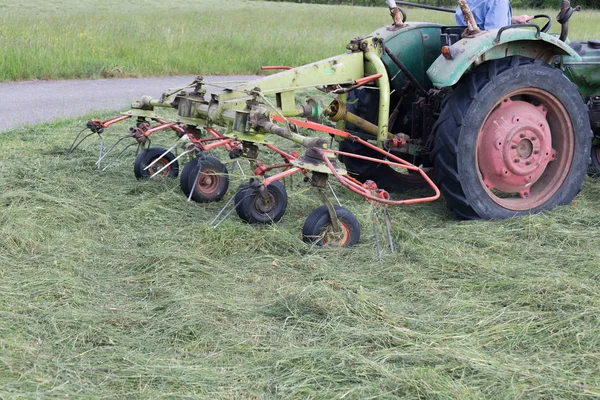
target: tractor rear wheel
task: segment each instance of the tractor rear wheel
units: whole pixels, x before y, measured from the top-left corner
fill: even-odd
[[[498,219],[536,213],[570,203],[582,187],[588,164],[591,142],[591,129],[585,106],[575,85],[566,79],[560,71],[540,61],[521,57],[510,57],[483,64],[461,81],[444,103],[441,114],[434,128],[435,138],[432,152],[437,181],[445,196],[448,208],[460,217],[466,219]]]

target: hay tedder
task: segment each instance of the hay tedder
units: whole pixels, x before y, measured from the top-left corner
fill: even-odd
[[[465,0],[457,0],[468,26],[462,27],[406,21],[406,13],[392,0],[388,0],[393,23],[368,35],[350,40],[346,53],[297,68],[273,67],[283,71],[243,84],[229,85],[219,94],[207,94],[205,80],[199,77],[187,87],[166,92],[159,99],[143,96],[125,113],[107,121],[92,120],[87,123],[88,134],[76,138],[67,156],[88,136],[99,135],[112,124],[131,119],[136,125],[106,151],[102,140],[97,167],[102,167],[120,142],[133,139],[113,160],[134,144],[143,148],[135,160],[134,171],[137,178],[156,176],[180,177],[181,188],[188,198],[202,203],[223,199],[229,187],[227,165],[207,152],[220,146],[233,159],[243,157],[251,161],[254,177],[241,184],[229,202],[242,220],[252,223],[276,223],[285,213],[288,198],[280,179],[300,173],[324,203],[307,217],[302,234],[306,242],[344,247],[357,243],[361,234],[357,219],[349,210],[333,205],[328,196],[330,177],[373,204],[384,206],[434,201],[443,193],[448,208],[462,219],[499,219],[535,213],[570,203],[582,187],[589,163],[600,172],[600,148],[593,134],[600,135],[600,41],[568,42],[568,22],[574,10],[568,0],[562,0],[557,20],[561,25],[561,36],[546,34],[553,20],[547,15],[534,16],[546,24],[512,25],[490,31],[479,31]],[[179,139],[172,148],[149,147],[150,136],[161,131],[173,131]],[[281,156],[281,162],[270,166],[259,160],[259,147]],[[298,99],[307,89],[315,89],[332,99],[326,104],[314,97]],[[290,141],[299,152],[287,151],[275,146],[273,135]],[[164,107],[178,110],[175,118],[165,119],[156,113]],[[388,193],[420,188],[410,197],[395,198]],[[180,174],[178,160],[186,154],[193,155]],[[184,150],[176,157],[172,150],[181,143]],[[389,237],[389,220],[384,214]]]

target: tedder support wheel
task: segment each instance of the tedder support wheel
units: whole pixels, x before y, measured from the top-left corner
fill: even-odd
[[[180,185],[183,192],[188,197],[192,191],[191,198],[197,202],[203,203],[217,201],[221,199],[226,193],[229,187],[229,178],[227,169],[225,165],[215,157],[208,156],[200,159],[192,159],[185,165],[180,178]]]
[[[239,217],[246,222],[251,223],[269,224],[280,221],[286,210],[288,199],[286,191],[283,185],[280,181],[275,181],[265,187],[254,177],[249,184],[241,184],[234,199],[236,211]]]
[[[172,152],[168,152],[148,169],[145,168],[151,164],[167,151],[167,150],[161,147],[151,147],[139,153],[135,160],[134,167],[134,174],[137,179],[145,179],[155,175],[158,171],[170,162],[174,160],[175,156]],[[179,170],[179,165],[177,160],[161,172],[160,175],[165,177],[174,178],[178,176]]]
[[[338,206],[334,206],[335,211],[342,228],[342,233],[335,233],[327,207],[324,205],[315,209],[307,218],[303,227],[303,240],[308,243],[314,243],[321,246],[325,245],[335,247],[348,247],[354,245],[360,241],[360,226],[358,221],[354,215],[348,210]]]
[[[586,108],[574,84],[567,80],[560,71],[540,61],[521,57],[509,57],[503,59],[490,61],[480,66],[462,80],[443,104],[441,114],[434,128],[435,135],[433,155],[437,181],[446,199],[447,207],[462,219],[500,219],[539,212],[570,203],[582,187],[589,160],[591,141],[591,130]]]

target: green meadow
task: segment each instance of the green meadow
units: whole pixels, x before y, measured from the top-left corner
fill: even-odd
[[[178,179],[136,180],[133,175],[134,149],[103,172],[96,168],[99,140],[90,138],[65,161],[64,152],[89,118],[106,119],[115,114],[105,114],[0,132],[0,399],[489,399],[579,399],[600,397],[600,181],[587,176],[583,190],[570,205],[541,214],[500,221],[458,221],[445,208],[443,201],[388,209],[395,252],[390,252],[382,223],[376,225],[383,256],[380,261],[370,215],[383,212],[333,183],[342,204],[356,215],[362,227],[360,244],[348,249],[320,248],[301,241],[303,221],[321,202],[301,179],[285,179],[289,206],[280,223],[264,227],[243,223],[234,213],[215,229],[209,225],[225,203],[189,203],[181,193]],[[178,74],[256,73],[262,64],[298,65],[344,51],[347,39],[370,32],[390,21],[386,10],[252,1],[201,1],[189,4],[170,2],[62,1],[26,4],[8,0],[0,5],[1,80]],[[574,38],[600,38],[591,13],[581,13],[571,23]],[[409,18],[449,23],[448,15],[409,10]],[[108,145],[128,132],[129,123],[109,127],[104,135]],[[226,201],[249,175],[248,165],[242,162],[246,176],[235,168]],[[152,145],[171,146],[174,135],[158,133]],[[275,164],[281,159],[263,151],[262,158]],[[286,141],[280,144],[285,150],[302,151]],[[226,154],[215,150],[213,155],[231,163]]]
[[[599,288],[600,182],[589,177],[573,204],[539,215],[503,221],[457,221],[446,210],[442,200],[427,204],[389,208],[396,254],[389,251],[382,224],[377,225],[383,253],[379,262],[371,222],[371,206],[359,197],[333,185],[343,205],[357,215],[362,228],[360,245],[347,249],[318,248],[301,242],[301,229],[307,215],[321,203],[300,179],[285,181],[290,203],[282,221],[269,227],[244,224],[234,213],[215,230],[209,225],[224,203],[199,204],[185,200],[177,180],[136,181],[133,175],[133,150],[104,172],[95,169],[99,141],[90,139],[67,160],[62,158],[75,133],[86,123],[83,119],[3,132],[0,160],[0,398],[140,398],[432,398],[489,399],[598,397],[600,393],[600,302]],[[127,131],[127,123],[107,130],[107,144]],[[228,198],[245,178],[235,169]],[[158,135],[153,145],[172,143],[172,135]],[[281,142],[283,149],[299,150]],[[268,162],[279,162],[264,152]]]
[[[100,2],[89,0],[59,0],[48,2],[5,0],[0,5],[0,81],[22,80],[146,76],[190,74],[215,75],[258,73],[262,65],[284,65],[297,66],[344,52],[346,44],[354,37],[366,35],[391,22],[386,8],[316,5],[240,0],[223,1],[211,0],[184,2],[149,0],[144,2],[108,0]],[[571,21],[572,39],[600,39],[597,23],[600,13],[596,11],[587,11],[576,15]],[[454,24],[452,14],[407,8],[409,21],[427,21]],[[557,10],[514,10],[519,12],[557,14]],[[553,31],[558,32],[559,27],[556,23]]]

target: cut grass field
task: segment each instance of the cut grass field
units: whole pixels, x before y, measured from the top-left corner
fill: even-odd
[[[127,2],[115,0],[60,0],[48,2],[5,0],[0,5],[0,81],[43,79],[56,79],[193,74],[212,75],[239,74],[257,74],[263,65],[286,65],[297,66],[344,52],[348,41],[357,36],[364,36],[391,22],[388,13],[384,8],[315,5],[238,0],[223,1],[213,0],[186,2],[155,0]],[[597,23],[600,13],[594,10],[576,14],[570,23],[573,39],[600,39]],[[452,14],[415,9],[408,9],[409,20],[454,24]],[[515,10],[519,12],[557,14],[557,10]],[[559,32],[556,22],[552,32]]]
[[[3,132],[0,159],[0,399],[27,398],[399,398],[515,399],[600,397],[600,300],[599,291],[600,182],[587,177],[584,190],[571,205],[542,214],[502,221],[457,221],[445,210],[443,202],[390,208],[396,254],[385,251],[382,261],[377,260],[374,235],[370,227],[370,205],[335,186],[343,204],[357,215],[363,228],[360,245],[350,249],[317,248],[303,243],[300,234],[305,217],[320,203],[299,179],[288,183],[289,208],[281,223],[266,227],[251,226],[232,216],[215,230],[208,225],[222,205],[189,203],[181,194],[177,180],[135,181],[132,170],[133,154],[103,173],[93,168],[98,144],[90,142],[65,161],[62,156],[74,135],[84,123],[83,119]],[[125,125],[107,135],[114,138],[127,129]],[[243,179],[236,175],[233,188]]]

